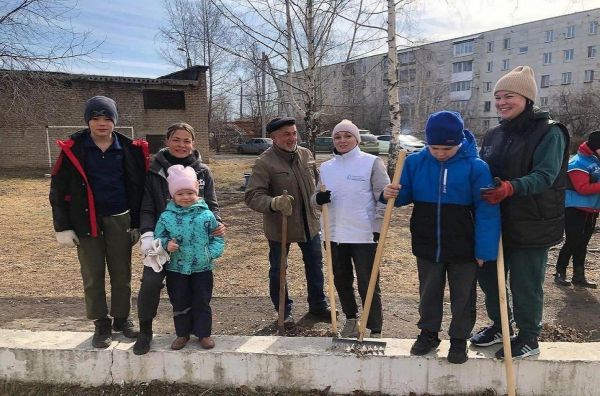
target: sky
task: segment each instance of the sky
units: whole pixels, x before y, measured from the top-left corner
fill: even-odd
[[[162,0],[79,0],[70,22],[77,31],[89,31],[93,39],[101,43],[100,47],[93,55],[93,61],[74,64],[70,71],[77,73],[138,77],[157,77],[178,70],[175,66],[169,64],[160,56],[158,43],[156,37],[159,27],[165,24],[165,18]],[[402,34],[418,39],[427,38],[428,41],[435,41],[468,35],[489,30],[600,7],[600,0],[462,0],[415,0],[412,7],[410,29],[406,29]]]

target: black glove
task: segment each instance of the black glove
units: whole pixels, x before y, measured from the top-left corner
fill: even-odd
[[[325,191],[321,191],[317,192],[315,197],[317,205],[321,205],[326,204],[331,202],[331,193],[330,189]]]
[[[378,232],[373,232],[373,240],[374,242],[378,242],[380,238],[380,233]]]

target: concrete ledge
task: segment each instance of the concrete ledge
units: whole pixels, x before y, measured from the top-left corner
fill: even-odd
[[[341,352],[331,352],[331,338],[216,336],[216,348],[210,351],[202,350],[194,339],[182,351],[170,351],[169,346],[174,336],[156,335],[152,350],[145,356],[135,356],[132,351],[133,341],[121,337],[105,350],[94,349],[91,345],[91,333],[71,332],[37,332],[0,329],[0,378],[7,380],[36,381],[90,385],[132,383],[156,380],[224,387],[245,385],[249,387],[286,388],[305,390],[330,388],[331,392],[348,393],[358,389],[369,392],[403,395],[413,392],[417,394],[457,394],[492,389],[501,394],[506,393],[503,362],[492,359],[496,347],[469,351],[469,361],[462,365],[451,365],[445,359],[449,344],[443,341],[437,353],[423,357],[411,357],[409,353],[412,340],[387,339],[385,356],[362,356]],[[600,395],[600,343],[542,343],[540,356],[515,362],[517,390],[520,395]]]

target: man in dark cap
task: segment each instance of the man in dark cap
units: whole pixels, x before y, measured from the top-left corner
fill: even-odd
[[[276,311],[279,306],[279,278],[282,232],[282,215],[288,216],[287,229],[287,244],[288,250],[291,242],[296,242],[302,251],[307,282],[309,312],[320,319],[330,319],[331,312],[323,293],[324,281],[322,267],[321,241],[319,233],[320,227],[317,214],[310,204],[310,199],[314,192],[318,176],[314,159],[310,150],[297,146],[297,131],[294,117],[278,117],[270,121],[266,128],[273,141],[273,146],[260,155],[255,164],[245,194],[245,202],[251,209],[263,213],[264,232],[268,240],[270,269],[269,274],[270,296]],[[292,312],[292,302],[286,289],[285,314],[285,322],[289,324],[293,323]]]
[[[114,131],[118,118],[116,103],[110,98],[103,96],[94,96],[85,103],[84,119],[88,127],[71,135],[67,140],[57,142],[61,150],[53,170],[49,195],[57,241],[62,247],[76,247],[82,274],[87,317],[95,322],[95,331],[92,341],[94,348],[107,348],[112,340],[112,330],[119,331],[130,339],[138,336],[129,317],[131,302],[131,248],[139,238],[139,215],[148,155],[148,143],[142,140],[133,140]],[[105,273],[108,267],[111,286],[111,303],[110,314],[115,320],[110,319],[106,300]]]

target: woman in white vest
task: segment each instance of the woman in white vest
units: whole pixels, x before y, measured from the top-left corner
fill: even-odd
[[[358,312],[353,285],[355,270],[359,294],[363,304],[365,299],[374,259],[385,206],[377,201],[381,193],[390,180],[382,160],[376,156],[362,152],[359,147],[360,136],[358,127],[348,120],[343,120],[333,129],[334,157],[320,165],[320,181],[313,202],[320,206],[324,204],[329,204],[331,245],[333,266],[334,282],[346,320],[341,335],[345,337],[358,337]],[[381,337],[382,321],[382,309],[380,288],[378,279],[366,327],[371,330],[370,336],[376,338]],[[320,192],[320,184],[325,185],[326,191]],[[321,227],[323,230],[323,223],[321,218]]]

